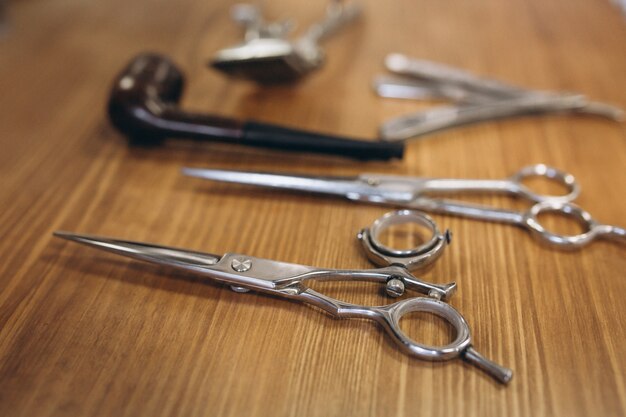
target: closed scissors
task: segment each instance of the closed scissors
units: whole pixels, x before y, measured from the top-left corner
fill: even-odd
[[[431,133],[436,131],[477,122],[530,114],[565,113],[585,113],[604,117],[622,123],[625,118],[624,110],[609,104],[591,101],[583,95],[575,93],[542,91],[525,89],[507,84],[494,79],[482,78],[463,70],[434,62],[411,58],[401,54],[394,53],[387,56],[385,62],[387,68],[398,77],[378,77],[374,82],[375,91],[382,97],[413,99],[444,99],[457,103],[454,105],[437,107],[398,117],[383,123],[380,129],[380,137],[387,141],[401,141]]]
[[[56,231],[55,236],[66,239],[139,260],[160,264],[195,273],[213,280],[226,283],[236,292],[258,291],[310,304],[340,318],[359,318],[372,320],[380,324],[392,338],[406,353],[424,360],[439,361],[461,358],[485,371],[501,383],[509,383],[513,372],[485,358],[472,347],[469,326],[460,313],[445,301],[455,292],[456,283],[437,285],[424,282],[414,276],[400,263],[376,269],[356,270],[325,269],[252,257],[247,255],[228,253],[221,256],[206,253],[136,242]],[[317,292],[306,286],[307,281],[316,280],[374,281],[385,284],[393,280],[402,282],[405,287],[429,295],[425,297],[408,298],[383,306],[365,306],[343,302]],[[453,341],[443,346],[432,346],[416,342],[407,336],[400,327],[400,319],[409,312],[427,312],[442,318],[451,324],[457,332]]]
[[[480,180],[406,177],[375,174],[362,174],[357,177],[324,177],[270,173],[207,169],[183,168],[183,174],[209,180],[341,196],[355,201],[394,206],[517,225],[527,229],[535,236],[552,245],[564,248],[579,248],[598,238],[611,238],[626,243],[626,230],[615,226],[600,224],[586,211],[571,202],[577,197],[580,191],[578,184],[572,175],[542,164],[524,167],[509,178],[498,180]],[[435,198],[425,195],[430,194],[469,193],[502,193],[523,198],[535,203],[529,210],[523,212],[461,202],[454,200]],[[584,232],[574,235],[565,235],[549,231],[540,224],[538,215],[549,212],[556,212],[571,217],[584,227]],[[528,177],[544,177],[561,184],[568,190],[565,195],[539,195],[521,183]]]

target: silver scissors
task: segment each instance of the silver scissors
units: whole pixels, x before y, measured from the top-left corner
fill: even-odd
[[[512,377],[512,371],[485,358],[472,347],[469,326],[460,313],[445,302],[456,290],[456,283],[437,285],[424,282],[412,275],[401,260],[385,268],[357,270],[325,269],[252,257],[247,255],[228,253],[221,256],[206,253],[144,243],[57,231],[55,236],[132,258],[176,268],[198,274],[216,281],[228,283],[235,292],[259,291],[310,304],[340,318],[359,318],[372,320],[380,324],[397,344],[408,354],[424,360],[439,361],[461,358],[486,372],[501,383],[506,384]],[[407,287],[429,296],[408,298],[383,306],[364,306],[343,302],[317,292],[306,286],[307,280],[370,281],[386,284],[388,293],[394,295],[392,290],[399,288],[396,284],[401,283],[400,293]],[[445,346],[432,346],[416,342],[405,334],[400,325],[401,318],[409,312],[428,312],[444,319],[456,329],[456,338]],[[440,247],[425,251],[441,251]]]
[[[578,196],[580,188],[572,175],[542,164],[524,167],[509,178],[501,180],[473,180],[392,176],[375,174],[362,174],[357,177],[324,177],[271,173],[208,169],[183,168],[183,173],[188,176],[217,181],[340,196],[355,201],[394,206],[497,222],[512,224],[526,228],[535,236],[552,245],[564,248],[579,248],[598,238],[611,238],[626,243],[626,230],[616,226],[600,224],[586,211],[571,202]],[[464,193],[502,193],[523,198],[535,203],[528,211],[522,212],[425,196],[429,193]],[[584,226],[585,232],[575,235],[564,235],[546,230],[538,220],[538,215],[548,212],[561,213],[572,218]],[[539,195],[521,183],[525,178],[538,176],[548,178],[565,186],[568,191],[566,195]]]
[[[388,120],[380,126],[380,138],[389,141],[400,141],[453,127],[484,121],[529,114],[564,113],[584,113],[603,117],[619,122],[624,121],[624,111],[616,106],[604,103],[591,101],[583,95],[578,93],[542,91],[525,89],[507,84],[497,80],[479,77],[466,71],[431,61],[417,59],[396,53],[387,55],[385,62],[387,69],[397,75],[377,77],[374,81],[374,89],[381,97],[412,99],[443,99],[457,103],[451,106],[441,106]]]

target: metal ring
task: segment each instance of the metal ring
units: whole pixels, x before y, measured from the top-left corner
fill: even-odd
[[[400,264],[411,270],[429,265],[439,257],[446,245],[450,243],[451,235],[449,231],[441,233],[433,219],[421,212],[413,210],[399,210],[387,213],[378,219],[368,228],[361,230],[357,236],[364,248],[368,257],[375,265],[382,266]],[[379,237],[382,232],[391,226],[405,223],[414,223],[430,229],[432,236],[429,241],[417,247],[405,250],[394,249],[380,242]]]
[[[568,248],[577,248],[585,245],[592,241],[596,236],[597,232],[597,223],[588,212],[573,203],[548,202],[538,203],[531,207],[524,217],[524,224],[538,237],[553,245]],[[563,214],[578,221],[586,229],[583,233],[572,235],[564,235],[551,232],[544,228],[539,222],[537,217],[540,213],[554,212]]]
[[[374,221],[370,228],[370,238],[373,245],[375,247],[383,253],[394,256],[409,256],[421,254],[427,251],[438,242],[438,237],[440,233],[436,224],[430,217],[420,212],[412,210],[400,210],[387,213],[378,219]],[[415,248],[404,250],[395,249],[385,245],[378,239],[382,232],[392,226],[406,223],[415,223],[428,228],[432,235],[429,241]]]

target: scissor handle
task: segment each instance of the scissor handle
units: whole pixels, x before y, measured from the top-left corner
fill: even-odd
[[[565,248],[579,248],[588,244],[598,238],[611,238],[626,243],[626,229],[615,226],[601,224],[594,219],[591,214],[580,207],[572,203],[553,201],[546,201],[535,204],[525,215],[523,221],[525,226],[537,237],[550,244]],[[583,233],[572,235],[565,235],[552,232],[543,227],[538,220],[538,216],[543,213],[549,213],[551,212],[561,214],[572,218],[582,225],[585,230]]]
[[[505,384],[509,382],[512,377],[512,371],[485,358],[473,349],[471,342],[470,330],[468,324],[459,312],[447,303],[431,298],[420,297],[402,300],[386,306],[374,308],[380,313],[378,320],[401,348],[409,354],[426,360],[439,361],[461,358],[485,371],[501,383]],[[403,316],[413,312],[423,312],[430,313],[444,319],[454,327],[456,335],[454,341],[442,346],[435,346],[419,343],[412,339],[403,331],[400,323]]]
[[[369,319],[377,322],[384,327],[398,345],[407,353],[422,359],[434,361],[450,360],[460,356],[468,347],[471,341],[469,326],[459,312],[447,303],[433,297],[417,297],[404,299],[384,306],[365,306],[345,302],[320,293],[310,288],[301,285],[293,287],[293,292],[281,294],[291,298],[296,299],[313,305],[324,310],[337,317],[344,318],[352,318]],[[427,312],[442,318],[451,324],[457,333],[454,340],[445,346],[432,346],[416,342],[404,333],[400,324],[402,317],[411,312]]]
[[[580,188],[574,176],[571,174],[543,164],[537,164],[524,167],[514,174],[509,179],[515,186],[514,193],[532,201],[539,203],[548,201],[564,203],[572,201],[577,198],[580,192]],[[567,194],[561,195],[549,195],[536,193],[523,184],[523,180],[532,177],[543,177],[555,182],[563,186],[567,189]]]
[[[404,299],[394,303],[383,306],[368,306],[353,304],[338,300],[320,293],[312,289],[299,284],[291,287],[291,291],[282,295],[308,303],[324,310],[337,317],[344,318],[356,318],[373,320],[380,324],[393,339],[406,353],[424,360],[437,361],[449,360],[459,357],[483,370],[502,383],[508,383],[512,376],[512,371],[486,359],[475,351],[471,346],[470,330],[468,324],[459,312],[448,304],[433,297],[420,297]],[[401,318],[411,312],[426,312],[442,318],[452,325],[456,332],[455,339],[451,342],[442,346],[433,346],[417,342],[408,336],[401,328]]]

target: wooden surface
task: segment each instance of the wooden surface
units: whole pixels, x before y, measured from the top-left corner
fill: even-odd
[[[433,269],[420,276],[435,282],[457,281],[460,289],[451,302],[469,321],[477,350],[516,371],[510,386],[500,387],[478,370],[459,361],[432,364],[407,357],[371,322],[334,319],[309,307],[258,294],[243,295],[161,268],[120,258],[53,238],[56,229],[128,238],[219,253],[233,251],[291,262],[338,268],[369,267],[353,235],[387,210],[333,199],[213,184],[180,176],[179,168],[189,166],[349,175],[361,172],[470,178],[501,178],[530,163],[544,162],[574,173],[584,188],[578,202],[603,222],[626,225],[626,128],[622,125],[591,117],[552,116],[488,123],[441,133],[409,145],[403,162],[365,163],[232,147],[183,143],[156,149],[132,149],[108,124],[103,109],[112,78],[136,52],[150,49],[168,54],[185,70],[189,80],[183,103],[186,108],[325,131],[373,138],[380,121],[427,105],[376,98],[368,87],[387,52],[398,51],[463,67],[526,86],[577,91],[626,107],[626,21],[608,1],[528,1],[516,0],[368,2],[365,21],[327,43],[328,62],[324,69],[293,88],[262,89],[226,79],[203,66],[214,51],[239,39],[239,30],[228,20],[230,2],[198,0],[109,1],[35,0],[10,2],[7,16],[10,27],[0,40],[0,414],[4,416],[461,416],[623,416],[626,412],[626,253],[624,247],[602,241],[575,253],[545,249],[521,229],[435,215],[440,226],[454,231],[454,242]],[[323,2],[266,1],[268,15],[296,18],[303,25],[321,13]],[[368,305],[388,302],[374,285],[317,285],[329,295]],[[443,342],[450,336],[441,323],[423,317],[409,320],[409,333],[428,342]],[[473,200],[507,206],[510,200],[486,197]]]

